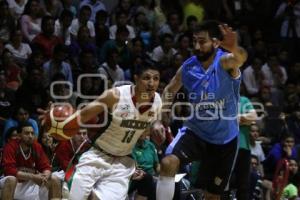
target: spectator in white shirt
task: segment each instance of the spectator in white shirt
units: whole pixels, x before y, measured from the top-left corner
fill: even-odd
[[[95,36],[95,30],[94,25],[92,21],[89,21],[91,14],[91,8],[88,6],[82,6],[80,9],[79,13],[79,17],[73,20],[70,27],[70,32],[72,36],[76,38],[79,30],[80,26],[84,25],[88,27],[90,34],[90,35],[93,39]]]
[[[161,45],[153,49],[152,56],[151,55],[152,60],[160,63],[165,66],[169,66],[173,57],[176,53],[176,51],[173,47],[173,37],[171,34],[165,33],[161,38]]]
[[[164,24],[163,24],[158,33],[160,36],[166,33],[172,34],[176,42],[181,33],[182,35],[182,28],[179,14],[175,12],[171,12],[173,13],[169,13],[168,16],[167,22]]]
[[[268,57],[268,61],[262,66],[262,70],[264,77],[265,81],[265,85],[266,84],[271,87],[271,91],[273,92],[277,90],[278,89],[282,88],[282,86],[286,83],[288,76],[287,78],[287,73],[284,67],[279,65],[278,57],[275,55],[271,55]]]
[[[119,81],[123,81],[125,80],[124,73],[123,69],[117,64],[118,56],[118,52],[116,48],[112,48],[108,50],[105,61],[98,69],[98,73],[102,74],[107,77],[108,83],[108,87],[111,88],[113,84]]]
[[[261,164],[265,159],[265,155],[261,145],[264,137],[260,137],[260,132],[259,128],[256,124],[252,124],[250,127],[250,146],[251,154],[257,156]]]
[[[129,33],[129,39],[132,39],[136,37],[134,29],[132,26],[128,25],[128,16],[126,12],[124,12],[120,11],[120,12],[116,14],[116,18],[117,24],[110,26],[109,30],[110,34],[110,39],[115,39],[116,37],[117,28],[120,27],[126,27],[128,29]]]
[[[261,174],[263,175],[263,167],[262,163],[265,159],[265,154],[261,145],[263,142],[262,140],[268,139],[264,137],[260,137],[260,132],[259,128],[256,124],[252,124],[250,128],[250,145],[251,155],[256,155],[259,161],[258,167]]]
[[[25,40],[31,42],[35,36],[39,34],[41,31],[41,16],[40,18],[41,13],[41,9],[40,2],[37,0],[32,0],[28,2],[25,7],[24,12],[20,19],[21,30]]]
[[[11,13],[15,19],[18,19],[24,11],[25,5],[27,4],[28,0],[6,0],[9,6],[9,8],[11,12]]]
[[[243,81],[245,85],[246,90],[249,96],[255,96],[259,95],[260,89],[262,85],[264,78],[262,71],[261,72],[262,64],[263,64],[261,59],[257,57],[256,56],[253,60],[252,65],[248,66],[243,72]]]
[[[72,22],[73,18],[73,14],[72,11],[68,10],[63,10],[61,14],[60,18],[55,21],[55,29],[54,34],[59,37],[62,38],[66,46],[71,44],[70,33],[70,26]]]
[[[26,62],[26,61],[30,56],[32,52],[32,51],[30,47],[27,43],[23,43],[22,40],[22,34],[20,30],[14,30],[16,31],[12,31],[10,35],[10,43],[9,43],[5,45],[5,49],[8,49],[12,54],[15,61],[19,64],[24,66]]]

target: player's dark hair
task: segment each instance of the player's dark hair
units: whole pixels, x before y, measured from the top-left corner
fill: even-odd
[[[208,21],[204,21],[200,24],[196,26],[193,32],[196,33],[203,32],[208,32],[210,38],[216,38],[220,40],[224,39],[223,38],[223,36],[219,27],[220,23],[218,21],[212,20],[206,20]]]
[[[142,64],[136,67],[134,71],[134,74],[138,76],[142,75],[144,71],[145,72],[147,70],[151,69],[152,70],[159,71],[159,68],[157,63],[149,59],[145,59]]]
[[[33,125],[27,121],[23,122],[20,122],[17,128],[18,135],[19,134],[22,132],[22,131],[24,127],[32,127],[33,129]]]

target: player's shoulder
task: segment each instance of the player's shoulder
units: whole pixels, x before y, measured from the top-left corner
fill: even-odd
[[[161,106],[162,104],[162,100],[160,94],[157,92],[155,92],[154,100],[154,104],[158,104],[156,105]]]
[[[197,61],[197,57],[196,56],[192,56],[188,58],[183,62],[182,67],[183,65],[183,67],[197,64],[198,62]]]
[[[114,94],[118,97],[122,97],[120,96],[126,97],[131,96],[131,93],[132,85],[120,85],[122,86],[118,86],[114,88],[113,89]]]
[[[219,47],[216,51],[216,52],[215,56],[214,61],[221,61],[222,59],[226,59],[227,56],[231,55],[231,53],[224,50],[220,48]]]

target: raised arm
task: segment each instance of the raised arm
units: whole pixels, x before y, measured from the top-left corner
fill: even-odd
[[[229,72],[232,77],[235,78],[239,76],[240,74],[239,69],[244,63],[247,59],[247,54],[246,50],[238,45],[237,33],[236,32],[232,30],[232,28],[225,24],[223,24],[219,26],[219,27],[223,35],[223,39],[224,40],[220,41],[220,46],[230,52],[230,53],[226,55],[221,58],[221,62],[224,69]]]

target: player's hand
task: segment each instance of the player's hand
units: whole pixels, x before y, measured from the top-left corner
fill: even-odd
[[[166,137],[165,133],[165,129],[162,123],[158,121],[156,121],[152,126],[150,132],[151,132],[150,137],[153,142],[158,146],[162,145],[165,141]]]
[[[48,180],[50,179],[51,175],[51,173],[42,173],[41,176]]]
[[[51,174],[49,173],[50,174],[46,173],[48,174],[41,174],[42,178],[42,185],[45,186],[47,185],[49,180],[50,180]]]
[[[231,27],[226,24],[220,24],[219,27],[221,31],[223,36],[223,40],[221,41],[220,42],[220,46],[230,52],[233,52],[237,50],[238,45],[238,41],[237,32],[235,31],[233,31],[232,27]]]
[[[46,182],[45,177],[44,177],[40,174],[34,174],[33,173],[32,178],[31,180],[35,183],[40,186],[44,184]]]

